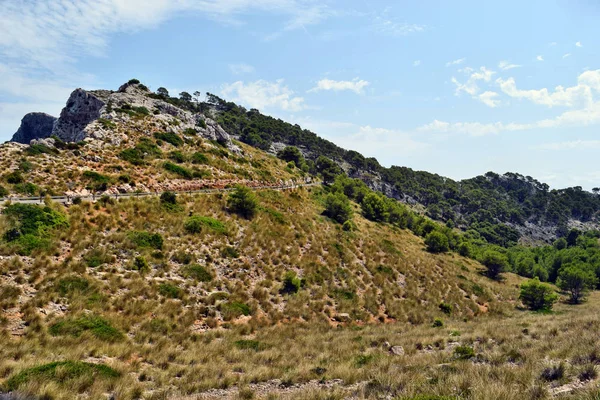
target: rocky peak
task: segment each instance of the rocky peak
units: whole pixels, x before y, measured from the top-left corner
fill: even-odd
[[[46,138],[52,135],[54,125],[57,119],[57,118],[42,112],[34,112],[27,114],[22,118],[20,127],[12,137],[11,141],[25,144],[29,144],[31,140],[37,139]]]
[[[100,111],[105,104],[102,100],[90,93],[78,87],[70,96],[66,105],[61,112],[60,116],[54,127],[52,134],[66,142],[75,142],[83,140],[87,136],[84,130],[89,123],[101,117]]]

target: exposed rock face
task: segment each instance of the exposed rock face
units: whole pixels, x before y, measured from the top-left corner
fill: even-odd
[[[70,96],[65,107],[62,111],[60,116],[53,129],[52,134],[66,142],[75,142],[83,140],[87,136],[84,130],[88,124],[101,117],[100,111],[104,105],[103,101],[82,89],[76,89]]]
[[[19,128],[10,141],[26,144],[29,144],[31,140],[36,139],[46,138],[52,135],[53,127],[57,119],[54,117],[45,113],[37,112],[34,112],[27,114],[23,117]]]

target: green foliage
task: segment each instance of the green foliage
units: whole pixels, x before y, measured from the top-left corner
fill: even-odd
[[[183,207],[177,203],[177,195],[173,192],[168,191],[161,194],[160,199],[161,206],[165,209],[170,212],[178,212],[183,210]]]
[[[598,282],[598,279],[592,270],[584,264],[580,262],[575,262],[564,265],[560,270],[557,281],[558,287],[565,291],[569,292],[570,296],[570,300],[574,305],[582,302],[588,292],[595,287]]]
[[[166,297],[174,299],[178,299],[182,298],[184,293],[183,290],[176,286],[172,284],[168,283],[161,283],[159,286],[158,290],[160,294]]]
[[[176,134],[175,133],[167,132],[157,132],[153,134],[155,138],[171,144],[176,147],[183,145],[183,139]]]
[[[16,184],[14,187],[15,191],[19,193],[28,195],[32,196],[41,193],[41,188],[34,184],[29,182],[25,183]]]
[[[9,173],[4,176],[5,180],[10,184],[18,184],[23,183],[24,179],[20,171],[14,171],[10,173]]]
[[[200,282],[210,282],[213,278],[209,271],[208,271],[202,266],[197,264],[193,264],[184,268],[183,273],[186,277],[196,280]]]
[[[450,314],[452,313],[453,309],[452,305],[443,302],[441,303],[440,303],[439,307],[442,312],[449,315]]]
[[[362,354],[355,357],[355,367],[360,368],[370,363],[374,360],[374,356],[371,354]]]
[[[236,213],[247,219],[253,218],[256,214],[258,207],[258,202],[255,195],[249,188],[239,185],[229,194],[227,201],[227,206],[230,212]]]
[[[240,255],[237,249],[233,247],[229,246],[225,246],[221,251],[221,256],[227,258],[238,258],[241,256]]]
[[[63,336],[67,335],[75,337],[81,336],[84,332],[88,332],[95,337],[101,340],[109,342],[115,342],[123,339],[124,335],[118,330],[110,325],[110,323],[100,317],[91,315],[85,315],[78,318],[67,318],[59,321],[53,324],[49,327],[49,333],[53,336]]]
[[[29,204],[16,203],[7,206],[2,212],[7,218],[10,229],[4,233],[5,240],[14,243],[19,249],[19,253],[27,255],[36,249],[47,248],[51,242],[49,240],[52,230],[68,228],[69,224],[65,215],[46,206],[45,207]]]
[[[88,186],[89,189],[102,191],[106,190],[108,186],[112,181],[111,177],[106,176],[94,171],[87,170],[82,173],[82,177],[92,182]]]
[[[444,325],[443,320],[439,319],[441,318],[437,318],[433,320],[432,327],[443,327]]]
[[[208,164],[209,162],[208,158],[204,154],[199,152],[196,152],[192,154],[191,158],[191,162],[194,164]]]
[[[177,163],[184,163],[186,160],[186,158],[184,154],[179,151],[173,151],[168,154],[168,158],[176,162]]]
[[[83,260],[86,262],[87,266],[91,268],[95,268],[111,261],[111,257],[102,250],[100,249],[94,249],[83,256]]]
[[[129,85],[136,84],[140,84],[140,81],[138,79],[132,78],[134,79],[130,79],[128,82]]]
[[[58,154],[58,150],[47,146],[43,144],[31,144],[24,152],[28,155],[34,156],[44,154],[54,155]]]
[[[133,261],[132,265],[132,269],[143,273],[147,272],[150,268],[148,263],[144,256],[136,256]]]
[[[293,294],[297,293],[300,289],[302,285],[302,280],[298,277],[294,271],[288,271],[284,276],[282,289],[279,291],[283,294]]]
[[[242,316],[247,316],[251,314],[251,310],[249,306],[243,303],[239,302],[228,302],[222,303],[219,307],[224,319],[228,320]]]
[[[59,361],[26,369],[10,377],[4,384],[4,388],[8,391],[15,391],[24,386],[31,381],[42,382],[46,381],[61,384],[67,387],[77,381],[81,381],[85,379],[93,381],[97,379],[113,379],[122,376],[119,372],[105,365],[71,361]]]
[[[259,351],[263,349],[265,347],[261,343],[255,340],[239,340],[234,342],[234,345],[238,348],[244,350],[250,350]]]
[[[519,299],[530,309],[535,311],[540,310],[550,310],[555,302],[558,300],[558,296],[554,291],[551,286],[540,282],[538,278],[536,278],[521,284],[520,291],[520,295]]]
[[[134,165],[144,165],[146,160],[151,157],[160,156],[162,153],[159,147],[153,142],[147,138],[142,138],[137,145],[133,148],[124,150],[119,153],[119,157],[124,160],[129,162]]]
[[[459,346],[455,348],[453,353],[455,358],[459,360],[468,360],[475,357],[475,352],[473,348],[469,346]]]
[[[342,174],[341,168],[332,160],[324,156],[319,156],[315,162],[315,167],[317,172],[322,175],[324,183],[328,184],[333,182],[335,180],[336,176]]]
[[[58,281],[55,286],[57,292],[62,296],[69,296],[75,293],[86,293],[90,289],[90,285],[89,281],[84,278],[77,276],[68,276]]]
[[[331,193],[326,196],[325,201],[325,209],[324,214],[336,221],[342,224],[351,219],[352,215],[352,207],[348,198],[344,194],[337,192],[339,193]]]
[[[0,185],[0,198],[4,198],[4,197],[8,196],[9,192],[6,188]]]
[[[498,279],[501,273],[507,269],[508,265],[508,261],[507,257],[503,254],[493,250],[489,250],[484,253],[481,261],[483,265],[485,265],[487,269],[487,276],[493,279]]]
[[[176,164],[174,164],[170,162],[165,162],[163,165],[164,169],[168,171],[176,174],[186,179],[193,179],[194,175],[193,172],[186,168]]]
[[[378,194],[374,192],[370,192],[363,199],[361,204],[363,215],[368,219],[375,221],[381,222],[386,221],[388,215],[386,205],[382,195]]]
[[[128,234],[129,239],[139,248],[152,248],[160,250],[163,246],[163,239],[161,235],[157,233],[152,233],[145,231],[135,231]]]
[[[449,244],[448,237],[444,234],[438,231],[431,231],[425,238],[425,243],[429,252],[436,253],[443,253],[449,251]]]
[[[304,157],[298,148],[294,146],[287,146],[277,154],[277,157],[287,162],[293,162],[297,168],[301,168],[305,163]]]

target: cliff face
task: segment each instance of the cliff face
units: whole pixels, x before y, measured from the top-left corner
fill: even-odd
[[[54,125],[57,119],[54,117],[45,113],[37,112],[33,112],[24,116],[22,120],[19,128],[10,141],[26,144],[29,144],[31,140],[35,139],[46,138],[52,135]]]
[[[141,113],[150,120],[154,120],[157,124],[166,125],[165,131],[183,135],[187,130],[193,129],[202,137],[219,142],[235,152],[239,150],[232,142],[227,132],[215,121],[202,115],[183,109],[158,98],[150,97],[146,88],[138,84],[125,84],[116,91],[106,90],[99,90],[89,91],[79,88],[72,92],[58,119],[42,113],[31,113],[24,117],[21,127],[14,136],[12,141],[28,144],[34,139],[42,139],[51,136],[55,136],[65,142],[78,142],[88,138],[105,138],[117,145],[121,138],[114,136],[111,131],[105,129],[106,124],[124,122],[129,119],[138,117]]]

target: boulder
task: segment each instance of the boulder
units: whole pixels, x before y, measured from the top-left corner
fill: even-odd
[[[54,125],[57,119],[57,118],[42,112],[33,112],[28,114],[27,114],[22,118],[20,127],[12,137],[11,141],[25,144],[29,144],[31,140],[47,138],[52,135]]]

